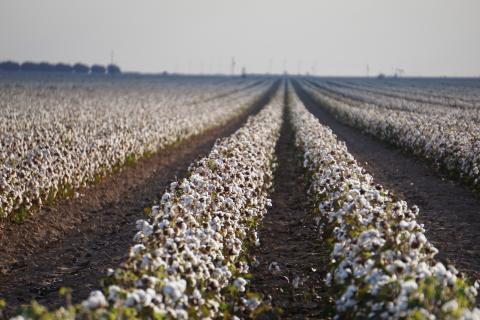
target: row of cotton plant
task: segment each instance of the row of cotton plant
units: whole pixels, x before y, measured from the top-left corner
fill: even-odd
[[[247,292],[245,275],[249,270],[245,249],[250,244],[259,244],[255,228],[258,221],[265,213],[270,203],[268,196],[272,183],[275,146],[279,136],[283,112],[283,97],[278,93],[274,100],[230,137],[217,141],[209,155],[192,164],[187,178],[172,183],[162,197],[159,205],[152,207],[149,219],[137,221],[138,232],[134,240],[138,243],[130,249],[129,257],[122,267],[110,273],[105,282],[104,292],[94,291],[80,306],[54,311],[55,316],[68,318],[96,317],[157,319],[162,317],[180,319],[195,318],[208,319],[252,315],[261,304],[260,298]],[[32,307],[24,312],[24,318],[37,318],[46,313],[37,307]]]
[[[71,87],[34,84],[22,81],[19,86],[4,86],[0,88],[0,216],[17,218],[32,212],[31,208],[53,201],[58,195],[69,196],[109,173],[137,159],[226,122],[242,113],[271,86],[271,82],[241,84],[234,82],[229,86],[217,84],[223,92],[230,90],[227,94],[215,98],[215,84],[206,87],[195,82],[180,85],[173,79],[177,87],[154,82],[138,83],[133,80],[119,80],[119,82],[88,86],[75,85]],[[197,85],[209,90],[205,91],[195,89]]]
[[[476,109],[472,106],[466,106],[460,107],[459,105],[451,104],[447,99],[443,99],[441,103],[431,103],[417,97],[406,94],[398,94],[385,92],[363,87],[359,88],[346,85],[342,82],[338,83],[336,82],[310,81],[310,84],[317,87],[327,93],[338,98],[344,102],[363,103],[365,104],[376,105],[382,108],[403,111],[408,111],[425,114],[442,114],[442,115],[454,113],[458,115],[463,115],[466,111],[478,115],[480,110]]]
[[[399,106],[395,109],[382,107],[379,103],[375,104],[356,101],[352,99],[346,99],[334,93],[319,90],[307,85],[303,87],[320,103],[342,121],[348,124],[361,129],[381,139],[429,160],[439,167],[443,168],[457,175],[463,180],[476,187],[480,187],[480,126],[478,120],[480,120],[480,110],[476,109],[464,110],[452,108],[438,107],[441,112],[435,112],[436,108],[430,105],[431,111],[426,112],[404,110]]]
[[[304,166],[310,178],[309,194],[315,205],[315,220],[319,227],[321,237],[329,243],[331,258],[326,283],[330,288],[335,301],[336,318],[433,319],[480,319],[480,310],[474,308],[477,291],[475,286],[471,286],[454,268],[435,261],[437,250],[426,238],[423,226],[417,223],[418,207],[408,207],[407,202],[398,200],[391,193],[375,183],[348,151],[344,143],[339,141],[330,129],[320,124],[306,109],[291,90],[290,116],[295,132],[296,145],[303,151]]]
[[[408,79],[384,81],[359,79],[350,79],[349,81],[341,80],[315,81],[317,83],[322,85],[327,85],[334,90],[343,90],[360,98],[366,94],[370,94],[371,98],[376,96],[381,99],[388,98],[394,98],[404,100],[408,103],[410,102],[438,106],[444,106],[456,108],[476,108],[480,107],[480,87],[470,87],[470,83],[457,80],[444,81],[432,80]]]

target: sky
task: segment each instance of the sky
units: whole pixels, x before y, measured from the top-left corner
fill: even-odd
[[[153,73],[161,72],[200,73],[232,73],[232,59],[236,62],[233,71],[238,74],[244,66],[247,73],[281,73],[285,70],[292,74],[302,74],[354,76],[375,75],[379,73],[392,74],[398,69],[411,76],[480,76],[480,0],[234,0],[0,0],[0,60],[64,62],[69,63],[81,62],[106,64],[110,62],[113,50],[113,61],[124,70]]]

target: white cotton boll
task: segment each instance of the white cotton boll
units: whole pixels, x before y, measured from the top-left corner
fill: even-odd
[[[191,195],[183,195],[180,200],[183,207],[188,207],[193,204],[194,200],[194,197]]]
[[[125,304],[128,307],[132,307],[138,305],[140,301],[140,297],[137,291],[133,291],[135,292],[129,292],[126,299]]]
[[[235,279],[234,283],[233,283],[236,288],[239,292],[244,292],[245,290],[245,286],[247,283],[247,282],[244,278],[240,277],[236,279]]]
[[[332,278],[332,273],[330,272],[328,272],[324,281],[325,282],[327,286],[331,286],[332,284],[333,276]]]
[[[260,300],[255,297],[254,297],[250,299],[248,299],[242,298],[242,301],[245,306],[251,311],[255,310],[261,304],[261,300]]]
[[[297,276],[293,279],[292,284],[292,285],[294,289],[298,289],[298,288],[301,283],[301,278],[298,276]]]
[[[457,301],[455,300],[457,299],[453,299],[449,301],[442,305],[442,311],[446,313],[450,313],[453,312],[458,309],[459,306]]]
[[[185,181],[182,184],[182,189],[184,193],[188,193],[192,190],[191,189],[189,182],[187,180],[183,180]]]
[[[137,294],[139,300],[137,301],[140,303],[144,306],[149,306],[152,300],[155,296],[155,294],[154,293],[153,297],[148,293],[145,291],[141,289],[137,289],[133,292]]]
[[[142,258],[142,262],[140,266],[141,269],[148,269],[150,267],[151,263],[151,258],[150,254],[145,254]]]
[[[139,253],[143,251],[145,248],[146,247],[142,244],[137,244],[132,247],[131,246],[131,251],[134,255]]]
[[[360,206],[360,208],[364,208],[368,206],[369,204],[367,200],[364,196],[358,196],[357,199],[357,201]]]
[[[339,255],[344,248],[345,244],[344,243],[340,243],[338,242],[334,244],[334,248],[332,254],[333,257],[335,257]]]
[[[460,319],[465,320],[480,320],[480,309],[478,308],[474,308],[471,310],[465,308],[464,310],[463,308],[463,312]]]
[[[200,300],[202,299],[202,295],[200,291],[196,288],[195,288],[192,293],[191,296],[192,299]]]
[[[177,308],[176,310],[175,308],[175,319],[182,320],[187,320],[189,318],[188,313],[186,310],[181,309]]]
[[[82,306],[85,308],[92,310],[102,307],[104,307],[108,306],[107,300],[106,299],[102,292],[98,290],[96,290],[91,292],[88,299],[82,302]]]
[[[108,289],[109,294],[108,296],[108,300],[112,301],[116,301],[119,297],[119,295],[122,291],[122,290],[119,286],[115,285],[111,285]]]
[[[337,302],[337,307],[340,311],[344,311],[353,306],[357,303],[355,299],[353,299],[354,296],[357,290],[357,288],[353,285],[349,285],[344,293]]]
[[[438,278],[442,278],[446,276],[447,270],[443,264],[439,262],[437,262],[437,264],[433,267],[435,274],[437,277]]]
[[[417,283],[413,280],[409,280],[405,282],[401,283],[403,291],[407,294],[409,294],[412,292],[416,291],[418,288],[418,287]]]
[[[161,203],[165,203],[169,201],[170,201],[171,197],[171,194],[167,192],[165,192],[161,198]]]
[[[170,221],[165,219],[163,220],[157,224],[160,229],[164,229],[169,226],[170,222]]]
[[[149,236],[152,234],[153,234],[153,226],[147,222],[145,221],[144,225],[143,223],[142,231],[144,235],[148,237]]]
[[[178,184],[178,182],[176,181],[172,182],[170,185],[170,189],[172,193],[176,190],[174,189],[177,188]]]
[[[181,280],[167,282],[163,287],[163,292],[166,296],[170,297],[173,301],[177,301],[183,294],[186,288],[187,282],[183,279],[179,279]]]
[[[419,232],[420,233],[416,233],[417,240],[421,243],[419,244],[423,244],[427,243],[427,239],[424,234]]]
[[[211,299],[209,300],[208,301],[208,305],[212,307],[215,310],[219,310],[220,306],[220,303],[218,301]]]
[[[153,206],[151,209],[150,217],[155,217],[159,215],[160,210],[160,206]]]
[[[258,234],[255,230],[253,233],[254,243],[254,245],[258,247],[260,246],[260,242],[259,239]]]
[[[408,222],[404,220],[402,220],[399,224],[400,228],[404,229],[408,229],[410,225],[409,222]]]

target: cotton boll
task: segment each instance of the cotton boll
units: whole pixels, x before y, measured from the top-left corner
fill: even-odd
[[[247,283],[248,282],[244,279],[240,277],[236,279],[235,278],[234,285],[239,292],[244,292],[245,290],[245,286]]]
[[[187,282],[183,279],[179,279],[181,280],[167,282],[163,287],[163,292],[166,296],[170,297],[173,301],[177,301],[183,294],[186,288]]]
[[[99,308],[108,306],[107,300],[101,291],[95,290],[97,291],[92,291],[89,296],[88,299],[82,302],[82,307],[92,310]]]

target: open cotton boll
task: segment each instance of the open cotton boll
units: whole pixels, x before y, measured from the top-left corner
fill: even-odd
[[[245,290],[245,286],[247,283],[247,281],[241,277],[240,277],[236,279],[235,278],[234,285],[239,292],[244,292]]]
[[[91,310],[99,308],[108,306],[108,303],[105,297],[101,291],[97,290],[92,292],[91,292],[87,300],[83,301],[82,304],[83,307]]]

